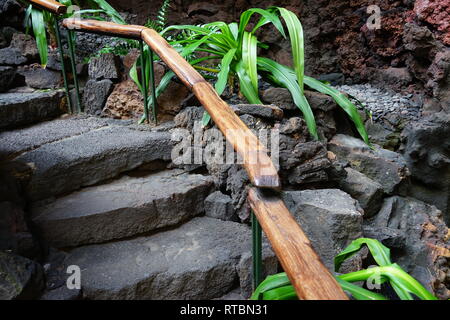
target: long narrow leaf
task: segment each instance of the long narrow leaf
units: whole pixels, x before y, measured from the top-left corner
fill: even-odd
[[[215,84],[215,88],[216,92],[220,95],[222,94],[225,88],[227,83],[230,70],[230,65],[233,59],[236,52],[236,49],[231,49],[223,58],[221,62],[221,69],[219,73],[218,74],[218,79],[216,83]]]
[[[438,299],[429,292],[416,280],[399,267],[396,263],[390,265],[370,268],[337,276],[342,280],[350,282],[365,281],[370,278],[373,278],[381,283],[387,280],[390,282],[394,289],[401,299],[408,300],[414,299],[411,295],[411,293],[423,300],[434,300]]]
[[[357,300],[387,300],[387,298],[380,294],[372,292],[366,289],[360,287],[349,282],[343,280],[338,277],[336,279],[339,284],[342,288],[343,290],[348,292]]]
[[[102,9],[105,11],[108,16],[110,16],[113,22],[121,24],[126,24],[126,22],[122,17],[107,1],[103,0],[91,0],[93,1]]]
[[[294,13],[286,9],[282,8],[278,8],[280,13],[284,20],[288,29],[291,44],[294,68],[299,86],[302,94],[303,94],[304,88],[304,44],[303,29],[300,21]]]
[[[31,12],[31,16],[33,29],[39,54],[42,67],[45,68],[47,63],[47,41],[45,25],[43,14],[40,10],[33,8]]]
[[[257,61],[257,41],[256,37],[252,34],[248,32],[244,32],[244,35],[242,45],[242,56],[243,66],[246,72],[250,79],[252,85],[255,91],[258,91],[258,84]]]
[[[290,285],[278,288],[268,291],[263,294],[263,300],[298,300],[298,297],[293,286],[291,285]]]
[[[240,90],[244,96],[245,96],[249,103],[254,104],[262,104],[261,100],[259,99],[258,92],[254,87],[248,74],[247,73],[242,61],[236,65],[236,72],[238,76],[240,85]]]
[[[363,245],[366,245],[369,249],[369,250],[377,264],[381,266],[384,266],[392,264],[390,256],[390,249],[385,246],[375,239],[367,238],[360,238],[353,241],[341,252],[334,258],[335,271],[338,271],[341,265],[344,261],[352,256],[360,250]]]
[[[250,299],[253,300],[257,300],[261,299],[263,294],[268,291],[271,290],[285,286],[291,285],[289,278],[288,278],[286,273],[283,272],[278,274],[267,276],[265,280],[262,282],[260,284],[255,290]]]
[[[270,59],[260,57],[257,59],[258,67],[264,71],[268,72],[268,77],[274,82],[288,89],[290,92],[296,105],[302,112],[304,116],[308,129],[310,133],[314,138],[318,139],[317,129],[315,120],[314,115],[308,102],[302,93],[299,86],[295,76],[291,69],[276,62]]]
[[[368,136],[367,132],[361,118],[355,105],[343,94],[339,91],[311,77],[305,76],[304,80],[306,85],[311,88],[320,92],[328,95],[332,97],[339,106],[349,115],[351,119],[354,123],[356,128],[360,135],[367,145],[371,146]]]
[[[254,13],[258,13],[267,20],[270,21],[283,36],[286,37],[283,27],[280,20],[277,15],[270,10],[266,10],[258,8],[253,8],[245,11],[241,14],[239,23],[238,32],[239,37],[238,40],[240,44],[242,41],[243,34],[251,18]],[[251,31],[253,33],[257,30],[255,29]],[[264,24],[256,24],[260,26]]]

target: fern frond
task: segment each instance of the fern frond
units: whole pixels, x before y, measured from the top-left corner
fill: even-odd
[[[154,20],[149,18],[145,24],[145,27],[154,29],[155,31],[160,32],[164,29],[167,23],[168,10],[170,6],[170,0],[164,0],[161,7],[158,11]]]

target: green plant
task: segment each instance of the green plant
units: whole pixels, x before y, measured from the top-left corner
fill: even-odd
[[[367,246],[373,258],[379,266],[372,267],[362,270],[336,276],[336,280],[341,286],[344,291],[348,292],[357,300],[387,300],[384,296],[353,284],[353,282],[364,281],[368,281],[378,286],[384,283],[388,283],[394,290],[401,300],[412,300],[416,297],[423,300],[435,300],[437,299],[416,280],[407,273],[397,264],[391,262],[390,253],[390,249],[381,244],[378,240],[367,238],[360,238],[355,240],[345,249],[335,257],[335,269],[338,270],[344,261],[354,255],[361,249],[363,245]],[[256,289],[251,298],[254,300],[277,300],[298,299],[294,290],[285,272],[271,276],[268,276]]]
[[[166,28],[168,14],[168,10],[170,6],[170,0],[165,0],[157,13],[155,20],[149,19],[145,25],[146,27],[151,28],[160,33],[165,39],[171,43],[174,47],[190,64],[194,66],[210,58],[208,57],[197,59],[193,53],[199,44],[197,43],[191,43],[188,45],[181,45],[180,36],[174,36],[163,32]],[[144,43],[142,55],[145,66],[145,77],[147,80],[146,86],[143,85],[142,80],[139,75],[138,70],[141,66],[141,56],[138,57],[129,72],[130,77],[137,85],[142,94],[144,95],[144,88],[150,88],[150,65],[154,62],[160,60],[156,54],[151,55],[149,46]],[[155,90],[155,96],[158,97],[167,87],[172,79],[175,75],[172,71],[169,71],[164,74]],[[153,97],[149,94],[146,108],[150,110],[153,105]],[[147,120],[145,112],[138,123],[141,123]],[[156,121],[156,117],[157,111],[153,109],[153,113]],[[186,36],[185,32],[182,37]]]
[[[209,53],[209,60],[215,60],[220,59],[220,66],[215,69],[207,68],[207,71],[218,73],[215,88],[218,94],[222,94],[228,83],[232,89],[233,78],[237,78],[240,86],[240,91],[250,103],[261,104],[258,89],[258,74],[276,85],[287,88],[293,97],[294,102],[303,114],[310,133],[313,137],[318,138],[317,130],[313,112],[304,94],[304,85],[308,87],[331,96],[339,106],[343,108],[355,125],[359,133],[366,143],[370,145],[367,134],[356,107],[347,97],[337,90],[304,74],[304,45],[302,25],[294,13],[286,9],[278,7],[271,7],[265,10],[257,8],[250,9],[242,13],[239,23],[214,22],[202,26],[184,25],[170,26],[164,29],[160,34],[179,31],[184,32],[184,39],[173,41],[172,45],[187,46],[196,46],[195,52]],[[286,38],[289,37],[292,49],[293,63],[293,68],[282,65],[270,59],[258,56],[258,49],[269,47],[258,40],[256,34],[259,29],[270,23]],[[249,23],[254,13],[260,16],[253,28],[247,32]],[[203,121],[205,125],[210,121],[209,115],[205,114]],[[283,20],[287,30],[287,33],[283,25]]]
[[[51,36],[49,37],[55,39],[54,23],[55,25],[55,16],[47,11],[35,8],[31,5],[29,5],[25,13],[24,25],[27,32],[32,28],[36,41],[42,67],[45,67],[47,63],[47,50],[49,45],[47,37],[47,33]],[[113,8],[104,0],[90,0],[90,3],[100,9],[88,9],[76,11],[70,10],[62,17],[67,18],[77,15],[84,18],[91,18],[99,20],[106,20],[98,14],[103,14],[111,18],[111,20],[117,23],[125,24],[126,23],[117,11]],[[68,7],[72,6],[73,4],[72,0],[59,0],[60,3]]]
[[[170,7],[170,0],[164,0],[161,6],[156,15],[156,19],[148,19],[146,23],[145,22],[145,27],[154,29],[155,31],[160,32],[166,27],[168,15],[168,10]]]

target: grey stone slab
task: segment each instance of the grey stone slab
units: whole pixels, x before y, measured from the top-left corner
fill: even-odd
[[[170,134],[166,132],[154,132],[134,130],[123,126],[101,128],[79,135],[44,145],[36,149],[21,155],[14,160],[29,164],[34,170],[32,177],[26,188],[26,194],[32,200],[38,200],[75,190],[83,186],[87,186],[116,176],[121,172],[127,171],[154,160],[170,160],[171,155],[172,143]]]
[[[362,140],[349,136],[341,134],[336,134],[328,145],[328,149],[336,154],[339,160],[347,160],[352,168],[364,174],[373,180],[381,184],[385,193],[390,194],[397,192],[404,192],[404,188],[406,184],[409,173],[405,160],[402,155],[395,152],[384,149],[374,145],[373,149],[369,148]]]
[[[338,189],[321,189],[319,190],[289,191],[284,193],[283,196],[287,206],[310,240],[314,248],[330,271],[334,271],[334,256],[341,252],[351,241],[362,236],[362,228],[363,216],[357,207],[357,202],[346,193]]]
[[[0,133],[0,157],[15,155],[37,148],[42,145],[87,132],[108,125],[106,120],[93,117],[85,117],[79,116],[77,117],[73,117],[44,122],[25,128],[11,131],[7,131]]]
[[[184,173],[180,170],[158,172],[144,177],[135,178],[126,176],[110,183],[82,189],[43,206],[35,206],[32,210],[33,219],[45,239],[53,246],[60,247],[73,246],[89,243],[97,243],[132,236],[164,227],[172,226],[204,212],[203,202],[213,186],[213,178],[197,174],[190,174]]]
[[[339,184],[343,191],[349,193],[352,197],[358,201],[364,211],[364,217],[368,218],[374,215],[378,212],[381,207],[383,195],[384,195],[383,188],[381,184],[369,178],[363,174],[351,168],[345,168],[347,174],[346,178],[339,181]]]
[[[33,123],[55,117],[64,111],[60,109],[61,99],[64,93],[61,91],[46,91],[48,92],[10,93],[0,94],[0,130],[8,128],[11,128]]]
[[[193,219],[177,229],[135,239],[104,244],[80,247],[70,252],[67,263],[77,265],[81,268],[81,285],[84,298],[93,299],[209,299],[221,297],[232,289],[238,280],[237,266],[242,254],[250,250],[251,242],[251,236],[249,228],[239,223],[223,221],[207,217]]]

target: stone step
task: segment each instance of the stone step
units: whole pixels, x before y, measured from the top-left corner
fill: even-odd
[[[32,174],[25,191],[28,198],[33,201],[43,199],[77,190],[81,187],[92,185],[104,180],[116,177],[120,173],[134,169],[144,164],[157,160],[169,161],[171,157],[172,142],[170,133],[145,130],[141,130],[135,126],[119,126],[113,125],[91,130],[80,134],[42,145],[32,150],[23,153],[13,160],[27,165],[32,168]]]
[[[213,181],[211,177],[185,173],[181,170],[169,170],[156,173],[143,177],[132,177],[126,176],[107,184],[85,188],[79,191],[60,198],[55,201],[42,206],[36,205],[32,208],[32,220],[38,227],[43,236],[52,246],[59,247],[76,246],[82,244],[96,243],[133,236],[164,227],[172,226],[198,215],[204,213],[204,200],[210,192],[213,186]]]
[[[38,92],[13,92],[0,94],[0,130],[9,129],[38,122],[55,117],[63,113],[61,104],[64,93],[60,90],[50,90],[52,91]]]
[[[109,125],[108,120],[101,118],[92,117],[83,115],[74,115],[76,116],[63,117],[49,121],[42,122],[28,127],[9,131],[0,132],[0,159],[16,157],[22,153],[38,148],[43,145],[70,137],[82,134],[92,130],[100,128]]]
[[[240,278],[247,278],[251,270],[251,263],[242,264],[241,257],[251,249],[251,233],[248,227],[242,224],[205,217],[192,219],[177,229],[124,241],[80,247],[71,251],[65,262],[68,265],[78,265],[81,270],[81,285],[84,298],[91,299],[210,299],[220,297],[231,290]]]

